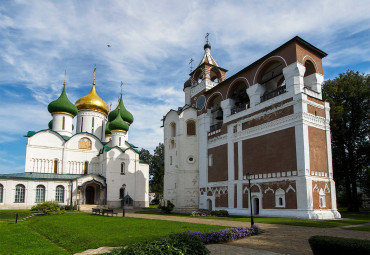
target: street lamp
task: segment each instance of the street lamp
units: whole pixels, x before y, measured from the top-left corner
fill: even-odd
[[[125,192],[126,184],[123,184],[122,187],[122,206],[123,216],[121,217],[125,217],[124,202],[125,204],[124,198],[125,200],[124,196]]]
[[[252,174],[248,173],[246,173],[244,177],[244,179],[248,180],[249,184],[249,193],[250,205],[251,221],[251,226],[255,225],[254,224],[253,215],[252,203],[251,192],[251,184]]]

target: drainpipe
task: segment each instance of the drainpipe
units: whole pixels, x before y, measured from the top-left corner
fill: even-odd
[[[71,180],[71,188],[70,193],[71,191],[70,195],[71,193],[70,201],[70,205],[72,209],[73,207],[73,199],[72,201],[73,197],[73,180]]]

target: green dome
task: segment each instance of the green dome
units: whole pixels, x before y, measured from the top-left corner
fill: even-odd
[[[110,122],[109,127],[110,131],[120,130],[127,131],[129,130],[129,126],[122,118],[120,114],[117,114],[115,119],[114,120]]]
[[[72,103],[71,103],[67,97],[65,90],[65,86],[64,85],[63,90],[60,96],[57,100],[51,102],[48,106],[48,110],[50,113],[54,113],[59,112],[68,113],[74,116],[76,116],[78,112],[78,110],[76,106]]]
[[[111,131],[109,127],[110,123],[109,120],[106,124],[105,129],[105,133],[106,135],[111,134]]]
[[[49,129],[52,129],[53,124],[53,120],[50,120],[48,124]]]
[[[108,116],[108,119],[111,123],[117,117],[118,111],[119,111],[121,116],[123,120],[124,121],[130,124],[134,121],[133,115],[128,111],[127,110],[124,105],[123,102],[122,98],[122,94],[121,93],[121,97],[118,105],[116,109],[110,112]],[[120,110],[118,110],[119,108]]]

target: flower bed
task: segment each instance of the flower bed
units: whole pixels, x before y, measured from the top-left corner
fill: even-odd
[[[197,210],[192,212],[191,216],[210,216],[212,215],[212,211],[210,210],[203,209],[199,209]]]
[[[236,240],[247,236],[256,235],[260,233],[261,233],[261,231],[257,225],[253,225],[252,227],[246,227],[228,228],[223,230],[217,231],[184,231],[187,233],[192,236],[196,236],[198,238],[203,241],[204,244],[217,243],[228,242],[226,241]]]

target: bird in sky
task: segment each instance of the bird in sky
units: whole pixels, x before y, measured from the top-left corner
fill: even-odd
[[[107,47],[111,47],[112,46],[108,44]]]

